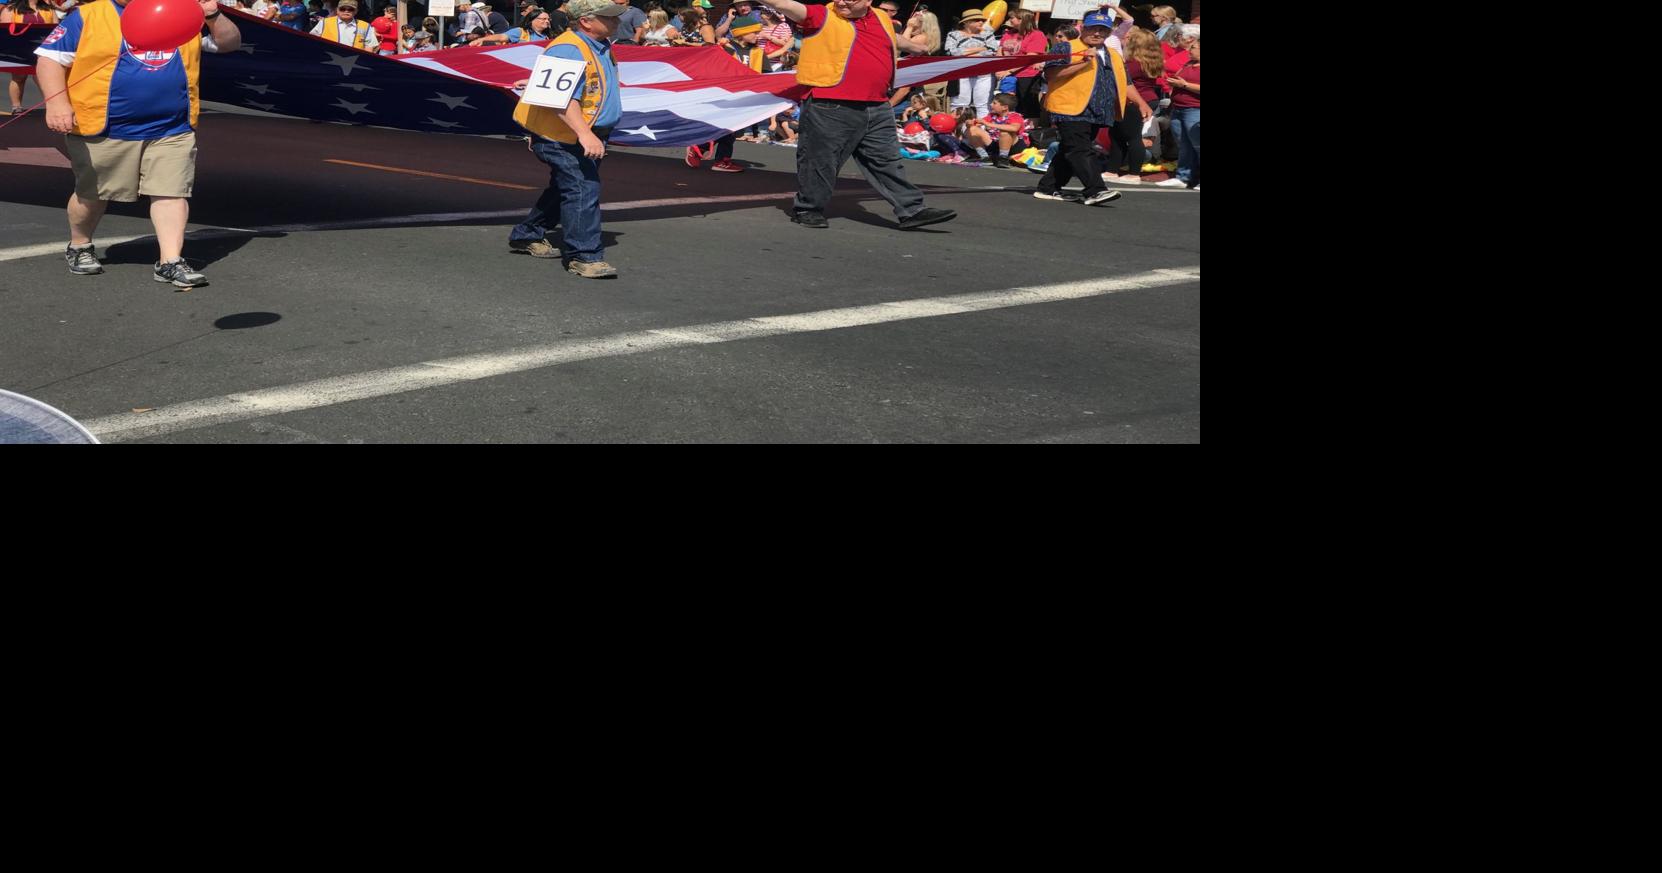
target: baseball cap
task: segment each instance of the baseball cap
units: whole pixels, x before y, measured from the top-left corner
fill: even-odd
[[[567,7],[567,13],[570,19],[574,21],[583,17],[615,17],[620,15],[629,7],[625,5],[616,3],[611,0],[571,0]]]
[[[1098,11],[1093,11],[1086,14],[1081,23],[1081,27],[1091,27],[1096,26],[1110,28],[1114,26],[1114,18],[1108,14]]]

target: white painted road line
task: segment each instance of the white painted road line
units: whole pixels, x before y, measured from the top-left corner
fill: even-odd
[[[1199,282],[1199,266],[1187,269],[1161,269],[1137,275],[902,301],[797,314],[674,327],[568,341],[503,352],[470,355],[170,405],[142,413],[122,413],[82,422],[103,442],[119,442],[477,380],[580,361],[789,334],[830,330],[1100,296],[1114,293]]]

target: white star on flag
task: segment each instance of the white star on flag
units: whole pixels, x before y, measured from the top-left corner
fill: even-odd
[[[367,109],[368,103],[352,103],[341,98],[337,98],[335,106],[347,110],[354,116],[360,113],[375,114],[374,112]]]
[[[644,136],[652,140],[656,140],[656,135],[657,131],[647,126],[643,126],[633,130],[623,130],[619,132],[628,134]]]
[[[333,59],[327,61],[321,62],[327,65],[335,65],[340,67],[343,75],[348,76],[355,71],[355,66],[359,59],[358,57],[347,55],[338,55],[331,52],[327,54]]]
[[[429,98],[427,102],[439,102],[445,104],[448,108],[453,110],[462,107],[473,109],[477,108],[466,103],[467,97],[453,97],[439,92],[435,92],[435,98]]]
[[[439,120],[429,117],[426,122],[438,126],[445,128],[453,128],[463,126],[459,123]]]
[[[262,103],[254,101],[245,101],[246,105],[269,112],[273,112],[276,108],[275,104]]]
[[[351,89],[360,94],[366,90],[382,90],[374,86],[365,84],[347,83],[335,83],[335,87]]]
[[[238,87],[247,89],[255,92],[263,96],[272,95],[280,95],[284,93],[271,90],[269,86],[265,85],[242,83],[237,83]]]

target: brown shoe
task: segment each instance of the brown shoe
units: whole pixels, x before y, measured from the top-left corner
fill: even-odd
[[[619,275],[617,269],[605,261],[591,262],[585,262],[574,260],[567,264],[567,270],[580,277],[594,279],[615,278]]]
[[[517,241],[510,241],[509,248],[510,253],[528,254],[535,258],[550,259],[559,258],[560,250],[545,239],[527,242]]]

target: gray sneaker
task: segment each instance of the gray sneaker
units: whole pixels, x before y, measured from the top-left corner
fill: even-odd
[[[69,245],[66,250],[65,257],[71,273],[78,275],[96,275],[104,272],[104,268],[95,256],[95,244],[89,243],[82,246]]]
[[[567,264],[567,271],[584,278],[600,279],[617,277],[618,273],[617,269],[605,261],[591,262],[585,262],[574,260]]]
[[[1123,196],[1121,192],[1114,190],[1105,189],[1082,199],[1083,204],[1089,206],[1098,206],[1119,199]]]
[[[203,274],[192,269],[182,257],[163,263],[157,263],[154,267],[153,279],[158,282],[169,283],[180,289],[188,289],[209,284],[206,278]]]

